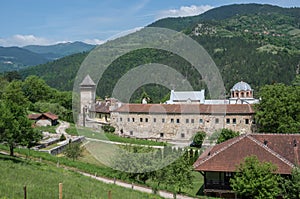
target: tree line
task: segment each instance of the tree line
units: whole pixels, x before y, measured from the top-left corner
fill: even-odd
[[[42,134],[32,127],[32,122],[28,118],[28,114],[30,111],[37,112],[50,112],[59,115],[60,119],[72,122],[73,121],[72,106],[72,92],[62,92],[52,88],[47,85],[44,80],[41,79],[36,76],[29,76],[24,81],[20,80],[19,76],[13,72],[0,76],[0,82],[2,86],[0,89],[0,105],[1,109],[0,116],[0,141],[8,145],[10,149],[10,155],[13,155],[13,151],[16,146],[21,145],[30,148],[42,138]]]

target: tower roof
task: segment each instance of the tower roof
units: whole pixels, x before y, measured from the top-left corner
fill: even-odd
[[[96,85],[89,75],[87,75],[84,79],[80,85],[81,86],[96,86]]]

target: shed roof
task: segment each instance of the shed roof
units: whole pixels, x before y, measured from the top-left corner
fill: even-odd
[[[224,142],[206,150],[198,159],[194,164],[195,170],[202,171],[212,171],[235,172],[238,165],[243,162],[245,157],[255,155],[260,161],[265,162],[270,162],[276,165],[278,169],[276,173],[285,174],[290,174],[294,165],[299,165],[300,155],[300,135],[292,134],[250,134],[237,137]]]
[[[42,118],[43,118],[43,116],[52,120],[57,120],[58,118],[58,116],[50,112],[46,112],[48,113],[33,114],[29,114],[28,117],[29,119],[34,120],[38,120]]]

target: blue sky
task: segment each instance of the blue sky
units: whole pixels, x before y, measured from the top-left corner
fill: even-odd
[[[83,41],[89,43],[100,43],[118,34],[141,27],[145,26],[160,18],[171,16],[181,16],[196,15],[214,7],[236,3],[264,3],[286,7],[300,7],[300,0],[202,0],[107,0],[1,0],[0,17],[0,22],[1,26],[0,33],[0,46],[22,46],[32,44],[48,45],[60,42],[75,41]]]

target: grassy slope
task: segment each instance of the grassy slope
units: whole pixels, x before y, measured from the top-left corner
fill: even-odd
[[[83,128],[81,127],[76,129],[75,125],[71,123],[70,128],[67,129],[66,132],[71,135],[77,135],[79,134],[86,137],[95,139],[112,141],[115,142],[127,143],[132,144],[146,145],[157,146],[165,146],[168,144],[164,142],[159,142],[147,140],[138,139],[121,137],[120,136],[109,133],[104,133],[96,132],[88,128]]]
[[[137,198],[137,199],[146,198],[159,198],[158,196],[150,195],[112,185],[105,184],[97,181],[63,169],[41,163],[23,160],[16,158],[12,158],[5,155],[0,155],[0,171],[1,175],[0,182],[0,198],[23,198],[23,186],[26,185],[27,187],[28,198],[54,198],[58,197],[58,184],[63,182],[63,198],[107,198],[108,191],[111,190],[113,198],[128,198],[132,199]]]

